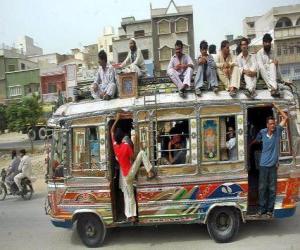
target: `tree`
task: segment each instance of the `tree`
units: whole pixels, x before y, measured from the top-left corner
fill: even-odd
[[[6,111],[6,106],[2,104],[0,104],[0,134],[3,133],[4,133],[4,132],[7,127]]]
[[[8,106],[7,111],[6,109],[6,114],[8,125],[9,130],[18,132],[22,131],[23,132],[27,132],[29,127],[35,127],[39,119],[42,115],[42,107],[39,101],[39,97],[35,95],[31,96],[26,96],[22,98],[20,102],[14,103]],[[31,144],[33,150],[33,143],[31,139]]]

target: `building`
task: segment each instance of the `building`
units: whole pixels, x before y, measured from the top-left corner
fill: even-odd
[[[27,59],[38,64],[38,67],[41,69],[48,69],[55,68],[57,65],[66,60],[74,58],[74,56],[70,55],[63,54],[63,55],[56,53],[51,53],[42,55],[34,56],[28,56]]]
[[[130,38],[135,38],[137,45],[141,50],[143,54],[145,60],[153,60],[153,48],[152,31],[151,20],[149,19],[139,20],[135,20],[133,16],[129,17],[122,18],[121,25],[118,29],[118,36],[113,39],[113,61],[116,63],[120,63],[124,61],[128,53],[129,49],[129,42]]]
[[[103,34],[98,39],[98,51],[103,50],[107,53],[107,57],[108,61],[112,63],[114,59],[113,54],[113,39],[115,36],[114,28],[112,26],[108,26],[103,29]]]
[[[243,22],[244,30],[244,35],[247,37],[255,36],[251,44],[252,45],[257,47],[256,50],[262,45],[262,38],[265,33],[270,33],[274,39],[274,47],[275,53],[280,63],[279,67],[283,78],[288,78],[291,80],[300,80],[300,3],[295,5],[291,5],[278,7],[273,8],[262,16],[250,17],[246,17]],[[253,20],[250,23],[249,20]]]
[[[43,102],[50,103],[48,102],[53,102],[57,101],[58,95],[59,92],[64,95],[65,95],[66,87],[66,72],[64,67],[56,67],[54,68],[40,71],[41,83],[41,91]]]
[[[174,53],[174,45],[177,40],[182,40],[184,47],[184,52],[190,55],[193,59],[195,58],[194,37],[193,13],[193,9],[191,5],[185,6],[177,6],[173,0],[171,0],[167,8],[153,8],[150,6],[152,26],[152,33],[153,47],[154,61],[155,71],[164,74],[166,70],[171,57]]]
[[[43,53],[43,49],[35,45],[34,46],[34,42],[33,38],[32,38],[28,36],[24,36],[20,38],[16,41],[16,47],[20,52],[26,56],[42,55]]]
[[[19,99],[24,96],[30,95],[34,94],[32,93],[39,94],[40,92],[40,70],[38,69],[30,69],[28,70],[23,70],[8,72],[5,73],[6,77],[6,85],[7,101],[9,101]]]
[[[98,44],[92,44],[90,45],[86,45],[82,50],[78,48],[71,49],[72,54],[74,58],[74,59],[83,61],[84,63],[89,69],[98,67]]]

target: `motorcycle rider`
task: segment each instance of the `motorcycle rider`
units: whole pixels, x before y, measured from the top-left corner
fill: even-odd
[[[11,154],[12,160],[8,168],[7,169],[7,174],[5,180],[5,182],[9,188],[10,188],[14,181],[14,177],[18,174],[18,167],[20,163],[20,159],[17,155],[17,154],[16,150],[12,150]]]
[[[32,166],[30,157],[27,154],[26,156],[26,151],[25,149],[21,149],[20,151],[21,161],[19,165],[18,170],[21,172],[15,176],[14,179],[15,182],[19,190],[19,195],[22,191],[21,180],[26,177],[30,179],[32,172]]]

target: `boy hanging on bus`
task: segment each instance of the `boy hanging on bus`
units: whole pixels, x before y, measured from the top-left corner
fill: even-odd
[[[152,166],[144,150],[141,150],[138,154],[135,160],[133,162],[133,155],[134,155],[132,147],[128,143],[124,141],[124,132],[119,128],[116,129],[116,125],[120,118],[120,114],[117,114],[115,121],[111,128],[111,138],[116,159],[119,163],[120,167],[120,186],[124,195],[125,210],[125,214],[129,222],[137,222],[136,203],[134,194],[133,183],[134,179],[138,170],[142,162],[147,172],[148,179],[153,179],[156,175]]]

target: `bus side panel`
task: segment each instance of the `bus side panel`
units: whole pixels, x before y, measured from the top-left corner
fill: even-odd
[[[211,206],[217,203],[226,203],[235,204],[240,208],[242,212],[246,212],[247,208],[247,200],[248,186],[246,180],[245,182],[233,183],[225,182],[198,184],[190,184],[184,185],[176,184],[165,186],[158,186],[152,185],[151,188],[143,187],[137,188],[138,211],[139,209],[139,221],[142,223],[170,223],[178,221],[185,222],[203,222],[207,212]]]

